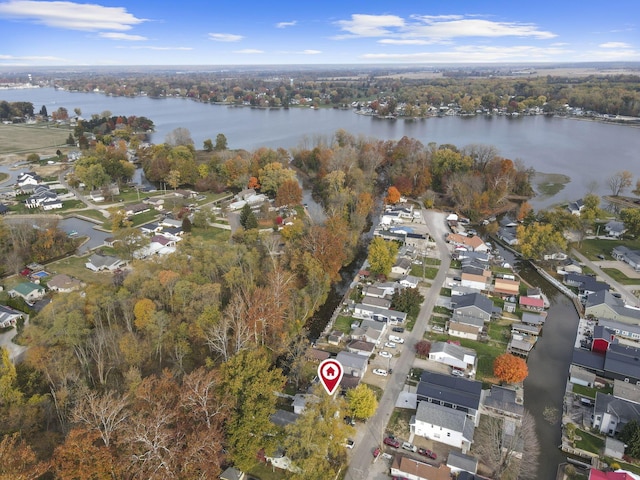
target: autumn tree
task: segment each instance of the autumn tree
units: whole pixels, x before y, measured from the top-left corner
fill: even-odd
[[[393,242],[387,241],[379,237],[375,237],[371,242],[369,248],[368,260],[370,267],[370,271],[375,275],[381,274],[384,275],[388,275],[395,261],[398,250],[398,245]]]
[[[363,383],[361,383],[356,387],[348,390],[346,395],[348,407],[351,416],[358,419],[365,420],[373,416],[377,408],[378,404],[375,393],[370,387]]]
[[[630,208],[624,209],[620,212],[620,217],[624,224],[628,234],[635,236],[640,236],[640,210],[636,208]]]
[[[288,180],[294,180],[295,182],[296,176],[295,171],[289,168],[284,167],[282,163],[276,162],[266,164],[263,168],[260,168],[258,178],[261,186],[261,190],[263,193],[272,195],[277,193],[278,190],[283,183]]]
[[[98,432],[86,430],[81,428],[75,428],[69,432],[64,442],[55,449],[51,463],[58,478],[65,478],[77,480],[110,480],[118,476],[120,466],[107,446],[96,444],[99,438]]]
[[[633,174],[628,171],[624,170],[616,173],[610,176],[607,180],[607,184],[613,196],[618,196],[622,193],[628,188],[632,185]]]
[[[213,151],[214,148],[213,143],[211,139],[205,139],[203,143],[203,148],[206,152],[210,152]]]
[[[50,470],[50,466],[47,463],[38,461],[36,455],[31,447],[25,443],[18,433],[4,435],[0,441],[0,458],[2,458],[2,462],[0,462],[0,480],[35,480],[39,478],[46,472]]]
[[[427,340],[422,340],[418,341],[415,346],[416,354],[417,355],[422,358],[428,358],[430,351],[431,347],[431,343]]]
[[[283,182],[278,189],[275,203],[277,207],[284,206],[293,206],[300,205],[302,201],[303,195],[302,189],[296,180],[290,179]]]
[[[400,191],[394,186],[390,186],[388,189],[386,198],[385,199],[386,203],[392,204],[396,204],[400,201],[401,195]]]
[[[407,313],[410,316],[414,317],[418,315],[422,304],[424,302],[425,298],[420,292],[418,288],[404,288],[393,293],[391,301],[391,307],[396,310]]]
[[[481,458],[483,463],[490,471],[489,477],[494,479],[507,480],[536,480],[540,452],[540,447],[535,427],[535,418],[526,410],[519,425],[514,419],[483,415],[479,426],[475,432],[472,452],[477,458]]]
[[[502,381],[510,384],[521,383],[528,375],[528,368],[526,362],[523,358],[507,353],[505,353],[497,357],[494,361],[493,368],[493,372],[496,377]]]
[[[545,254],[558,252],[566,250],[567,242],[560,231],[556,230],[553,225],[535,222],[527,226],[523,225],[519,225],[516,230],[518,244],[520,251],[525,258],[534,259],[541,259]]]
[[[227,139],[225,135],[221,133],[220,133],[216,135],[215,150],[218,151],[226,150],[228,148]]]
[[[343,413],[346,409],[345,400],[340,396],[329,396],[317,386],[312,397],[308,401],[304,411],[299,417],[296,422],[285,427],[285,437],[283,441],[283,446],[294,466],[299,469],[303,478],[311,480],[323,480],[336,477],[345,465],[346,461],[346,450],[344,446],[345,441],[353,434],[353,428],[343,421]]]
[[[262,349],[242,350],[220,366],[220,394],[230,399],[230,418],[225,424],[230,456],[236,466],[242,470],[250,470],[257,462],[257,453],[261,448],[274,449],[274,439],[271,435],[273,428],[269,418],[276,410],[276,393],[282,389],[285,380],[280,370],[272,367],[269,358]]]

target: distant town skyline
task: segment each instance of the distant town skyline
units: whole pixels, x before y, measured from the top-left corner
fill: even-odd
[[[91,3],[72,1],[0,0],[0,31],[4,32],[0,52],[0,66],[177,65],[361,64],[400,63],[436,64],[441,63],[531,63],[640,61],[640,2],[633,0],[560,2],[452,1],[407,1],[379,6],[374,3],[330,0],[316,3],[289,2],[241,2],[157,1],[97,0]]]

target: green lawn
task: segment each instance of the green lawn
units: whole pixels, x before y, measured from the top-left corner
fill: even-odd
[[[351,325],[354,321],[354,317],[339,315],[334,323],[334,329],[342,332],[348,335],[351,331]]]
[[[446,341],[452,339],[460,342],[461,346],[475,350],[478,358],[478,367],[476,379],[482,381],[495,383],[496,380],[493,374],[493,363],[495,359],[506,351],[506,343],[498,345],[496,342],[487,343],[465,339],[453,338],[445,334],[440,334],[436,335],[430,335],[427,339],[434,341]]]
[[[611,251],[617,246],[623,245],[633,250],[640,249],[640,239],[630,240],[620,240],[598,239],[588,239],[583,241],[580,247],[576,244],[571,245],[590,259],[593,260],[599,260],[596,255],[605,255],[606,258],[611,258]]]
[[[631,278],[627,276],[619,270],[614,268],[602,268],[602,271],[618,282],[625,285],[629,285],[640,284],[640,279],[636,278]]]
[[[79,257],[71,256],[50,264],[47,267],[47,271],[53,274],[63,273],[81,280],[87,283],[108,285],[112,280],[112,275],[105,273],[96,273],[86,268],[85,264],[88,260],[89,256]]]
[[[604,439],[603,439],[583,430],[577,429],[575,434],[582,439],[575,441],[575,446],[580,449],[591,452],[599,455],[604,447]]]
[[[413,316],[409,316],[408,315],[407,320],[404,326],[408,331],[412,331],[414,327],[417,320],[417,317]]]
[[[433,312],[438,314],[445,315],[449,317],[452,315],[452,311],[449,309],[445,307],[441,306],[435,306],[433,310]]]
[[[613,387],[611,384],[607,384],[604,388],[592,388],[580,385],[574,384],[572,388],[573,393],[587,397],[595,399],[596,391],[604,394],[609,394],[613,393]]]
[[[451,288],[442,287],[440,291],[440,294],[441,296],[450,297],[452,296],[451,289]]]
[[[497,322],[491,321],[488,327],[488,335],[494,342],[502,343],[506,346],[510,337],[511,327],[511,322],[503,321],[499,321]]]
[[[102,224],[105,220],[105,218],[101,212],[96,210],[81,210],[83,211],[74,212],[70,212],[70,215],[66,215],[69,217],[73,216],[74,213],[81,217],[88,217],[97,220]]]
[[[433,258],[427,257],[423,257],[422,262],[426,265],[440,266],[441,262],[440,259]]]
[[[416,265],[412,265],[410,274],[417,277],[421,278],[434,279],[440,269],[436,267],[432,267],[424,265]]]
[[[221,242],[228,242],[231,237],[231,231],[217,228],[208,228],[206,229],[193,227],[190,235],[196,238],[207,240],[213,240]]]

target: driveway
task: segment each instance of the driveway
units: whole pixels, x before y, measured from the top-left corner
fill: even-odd
[[[430,233],[434,238],[441,263],[437,276],[433,281],[412,332],[406,332],[401,335],[405,340],[400,357],[394,359],[393,374],[387,378],[384,392],[375,415],[367,421],[365,425],[358,428],[357,442],[351,453],[350,464],[344,479],[351,480],[361,480],[383,478],[389,478],[385,476],[380,477],[379,467],[383,459],[377,460],[374,466],[372,454],[375,448],[383,446],[382,442],[388,422],[395,406],[395,402],[403,388],[408,374],[415,360],[415,345],[423,336],[430,317],[439,295],[440,289],[446,278],[450,263],[449,251],[443,237],[446,231],[445,217],[443,213],[423,209],[422,214]]]
[[[20,362],[25,351],[26,351],[27,347],[21,346],[16,344],[11,341],[17,335],[17,331],[14,327],[10,331],[0,334],[0,346],[8,350],[10,360],[15,364]]]

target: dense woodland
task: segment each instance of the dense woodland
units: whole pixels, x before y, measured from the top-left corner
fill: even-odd
[[[166,143],[137,151],[149,179],[204,190],[240,190],[250,186],[275,199],[277,205],[299,206],[302,197],[295,169],[310,183],[328,218],[320,225],[300,216],[277,235],[261,233],[247,219],[231,243],[204,239],[196,233],[207,224],[202,222],[182,241],[176,254],[147,261],[133,261],[133,268],[109,282],[87,286],[83,293],[57,294],[20,334],[20,341],[29,347],[24,362],[14,367],[4,352],[0,368],[0,448],[3,458],[13,459],[0,466],[2,478],[54,478],[104,478],[130,479],[213,478],[230,462],[246,470],[282,446],[307,479],[333,478],[346,461],[342,441],[350,432],[341,417],[318,426],[317,415],[328,418],[354,407],[324,397],[284,432],[269,421],[278,401],[274,393],[288,385],[307,386],[310,372],[304,354],[309,344],[304,326],[309,318],[326,300],[331,282],[338,279],[340,269],[354,258],[366,220],[389,187],[418,198],[464,204],[465,212],[478,216],[505,202],[510,194],[530,194],[529,171],[486,146],[426,145],[406,137],[397,142],[358,138],[339,130],[331,140],[291,150],[230,151],[220,136],[197,151],[187,131],[179,129],[168,136]],[[97,143],[77,165],[75,175],[92,186],[129,179],[124,141],[107,144]],[[0,223],[2,257],[26,260],[24,235]],[[31,246],[35,260],[39,242],[65,247],[54,233],[39,236]],[[114,230],[127,230],[114,219]]]
[[[190,72],[186,75],[173,72],[138,72],[102,73],[48,74],[42,79],[43,84],[59,86],[74,91],[90,92],[97,90],[110,95],[125,96],[148,95],[154,97],[183,97],[205,102],[220,102],[275,107],[295,105],[340,106],[358,102],[376,102],[385,105],[386,111],[399,104],[405,104],[402,113],[408,116],[425,116],[428,106],[458,104],[463,112],[473,113],[479,108],[505,108],[511,111],[520,111],[537,105],[550,113],[563,113],[565,104],[602,114],[640,116],[640,75],[540,76],[511,76],[508,71],[496,71],[489,69],[461,70],[441,70],[436,78],[413,79],[407,70],[389,69],[310,71],[306,70]],[[0,119],[4,112],[0,104]]]

